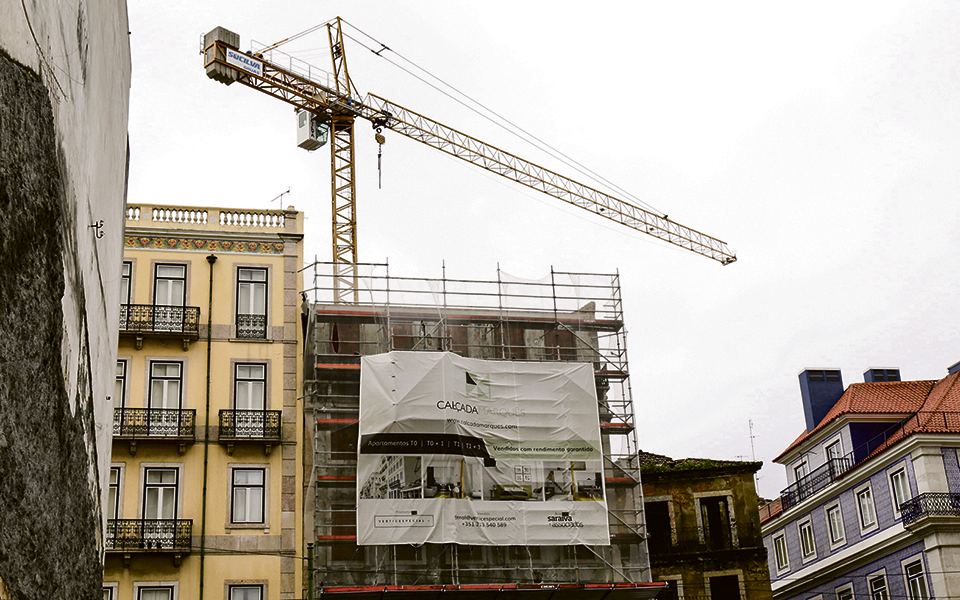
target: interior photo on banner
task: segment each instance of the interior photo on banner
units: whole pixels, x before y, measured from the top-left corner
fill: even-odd
[[[598,405],[592,365],[586,363],[498,361],[465,358],[449,352],[394,352],[361,358],[357,517],[358,544],[451,543],[493,545],[609,544]]]

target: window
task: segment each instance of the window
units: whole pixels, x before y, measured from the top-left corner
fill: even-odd
[[[131,285],[132,263],[129,261],[124,261],[122,264],[120,287],[120,304],[130,304],[131,298]]]
[[[650,553],[654,555],[670,552],[672,545],[673,532],[670,511],[670,503],[666,501],[657,501],[655,502],[646,502],[644,505],[648,538],[647,542]]]
[[[806,462],[802,462],[794,468],[795,481],[799,481],[808,474],[808,467]]]
[[[841,440],[838,439],[834,442],[826,446],[825,450],[825,454],[827,461],[829,461],[842,458],[842,451]]]
[[[136,588],[137,594],[136,596],[137,600],[174,600],[174,588],[171,586],[143,586]]]
[[[741,598],[741,593],[739,579],[739,575],[723,575],[709,578],[710,598],[733,600]]]
[[[798,529],[801,546],[802,556],[804,559],[816,556],[816,548],[812,523],[809,518],[808,518],[798,523]]]
[[[867,529],[876,525],[876,518],[871,489],[869,486],[856,493],[861,529]]]
[[[845,536],[841,510],[839,503],[830,506],[826,510],[826,517],[831,545],[837,545],[844,542]]]
[[[266,338],[266,304],[267,270],[262,268],[238,268],[237,311],[237,338]]]
[[[263,586],[259,585],[231,585],[229,589],[229,600],[262,600],[263,594]]]
[[[121,472],[121,467],[111,467],[110,474],[108,492],[107,519],[119,519],[120,488]]]
[[[658,597],[662,600],[682,600],[681,587],[681,582],[679,577],[670,579],[661,576],[659,579],[668,586],[666,588]]]
[[[890,481],[895,513],[899,514],[900,510],[900,506],[910,498],[909,488],[905,468],[901,468],[890,475]]]
[[[171,265],[157,264],[155,270],[154,304],[158,306],[183,306],[185,298],[186,265]]]
[[[265,468],[235,468],[232,472],[232,480],[233,484],[232,499],[231,522],[236,523],[245,523],[260,524],[264,523],[265,503]]]
[[[847,585],[836,590],[836,596],[837,600],[853,600],[854,598],[852,583]]]
[[[699,498],[702,528],[701,536],[708,549],[713,550],[727,549],[732,547],[732,534],[729,513],[728,497],[724,496],[712,496]]]
[[[175,436],[179,434],[180,412],[182,397],[182,377],[183,365],[179,362],[150,362],[150,384],[148,406],[148,419],[150,435],[159,436]]]
[[[868,585],[871,600],[889,600],[889,597],[887,589],[886,580],[882,574],[878,576],[868,578]]]
[[[774,539],[774,546],[778,572],[789,568],[789,564],[786,540],[784,534],[778,534]]]
[[[123,408],[125,404],[126,376],[127,365],[125,360],[118,360],[116,368],[116,380],[113,400],[114,408]]]
[[[265,410],[266,366],[262,364],[236,364],[235,384],[235,409],[240,410]]]
[[[921,559],[904,566],[904,570],[907,581],[908,593],[910,600],[929,600],[929,593]]]
[[[177,510],[178,482],[178,470],[174,468],[144,468],[144,489],[143,520],[175,519]]]
[[[330,435],[330,460],[356,460],[357,454],[356,443],[358,439],[358,425],[355,424],[332,431]]]

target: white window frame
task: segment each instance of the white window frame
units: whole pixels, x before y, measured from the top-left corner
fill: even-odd
[[[109,600],[118,600],[118,596],[119,582],[113,582],[103,581],[102,586],[103,590],[110,592]]]
[[[830,549],[833,550],[846,544],[845,527],[843,521],[843,515],[840,501],[837,500],[825,506],[824,511],[825,522],[827,527],[828,540]],[[840,536],[838,540],[834,540],[834,533],[830,516],[834,509],[839,517],[838,523]]]
[[[848,583],[841,586],[835,587],[835,595],[837,600],[848,600],[840,595],[840,594],[849,592],[849,600],[854,600],[855,598],[854,592],[853,583]]]
[[[232,529],[262,529],[265,534],[270,532],[270,476],[271,472],[270,465],[265,463],[229,463],[228,467],[227,488],[227,509],[225,517],[225,528],[228,532]],[[263,498],[263,523],[233,522],[234,484],[234,470],[253,470],[255,469],[264,471]],[[244,585],[246,584],[235,582],[231,585]]]
[[[111,463],[110,468],[111,474],[113,470],[118,470],[117,492],[117,496],[115,500],[115,511],[114,515],[107,515],[107,519],[118,519],[122,518],[123,512],[123,497],[124,485],[125,465],[122,463]],[[110,493],[109,488],[112,487],[108,480],[108,503],[106,509],[109,512],[109,497]]]
[[[783,530],[773,535],[774,559],[776,566],[777,574],[784,573],[790,570],[788,545],[786,539],[785,532]],[[781,567],[780,558],[780,554],[779,549],[782,545],[783,553],[784,563]],[[779,546],[778,542],[783,542]]]
[[[232,600],[232,589],[239,587],[259,587],[261,591],[261,600],[267,600],[269,597],[269,582],[265,579],[238,579],[234,580],[224,580],[223,595],[224,600]]]
[[[881,570],[871,573],[866,576],[867,589],[867,597],[871,600],[877,600],[874,595],[873,582],[878,579],[882,579],[884,587],[883,591],[885,596],[882,600],[890,600],[890,590],[889,583],[887,579],[885,569],[881,569]]]
[[[133,260],[123,260],[121,268],[120,289],[120,305],[127,305],[132,304],[133,294]],[[126,295],[123,294],[123,289],[126,285]]]
[[[137,518],[143,519],[145,509],[146,473],[147,469],[177,469],[177,499],[174,518],[179,519],[182,514],[182,507],[184,492],[183,463],[162,463],[144,462],[140,464],[140,478]]]
[[[115,382],[121,381],[119,403],[116,397],[111,398],[113,408],[120,408],[127,407],[129,403],[127,402],[129,395],[130,366],[131,360],[127,357],[118,357],[117,362],[117,372],[122,364],[122,375],[118,373],[115,374]],[[114,389],[114,397],[116,394],[116,383]]]
[[[887,470],[887,482],[889,487],[891,500],[893,507],[894,515],[896,519],[901,519],[900,503],[898,500],[896,487],[893,480],[894,476],[902,474],[903,480],[904,492],[905,496],[903,500],[905,502],[911,498],[911,491],[905,463],[899,463],[899,467],[894,467]]]
[[[189,289],[189,263],[180,261],[153,261],[153,284],[151,292],[151,298],[153,306],[172,306],[183,307],[188,305]],[[158,289],[158,285],[161,280],[164,281],[181,281],[183,286],[180,302],[179,304],[161,304],[157,295]],[[159,271],[161,267],[175,267],[183,269],[183,277],[160,276]],[[166,297],[162,301],[167,302]]]
[[[796,522],[798,537],[800,543],[801,557],[802,562],[805,563],[817,558],[816,542],[813,524],[811,519],[808,515],[808,517],[801,519]],[[807,552],[804,533],[806,530],[809,534],[810,552]]]
[[[824,444],[823,450],[825,463],[830,461],[829,449],[835,445],[839,448],[839,454],[836,458],[842,458],[844,455],[843,450],[842,437],[838,436]]]
[[[259,598],[256,600],[264,600],[264,586],[260,584],[229,584],[228,587],[228,600],[234,600],[233,592],[237,589],[257,589],[259,592]]]
[[[808,475],[810,471],[808,461],[805,459],[803,459],[793,466],[794,483],[798,482]],[[798,470],[802,469],[804,471],[804,475],[798,476]]]
[[[931,596],[930,587],[927,577],[926,566],[924,563],[922,554],[918,554],[901,561],[901,571],[905,585],[906,597],[910,600],[930,600]],[[924,595],[920,596],[914,595],[913,591],[910,586],[911,579],[908,575],[907,568],[918,563],[920,566],[924,591]]]
[[[140,600],[141,590],[147,588],[172,588],[171,600],[177,600],[178,598],[179,581],[175,580],[170,581],[154,581],[134,582],[133,587],[133,600]]]
[[[871,483],[868,482],[854,489],[854,499],[856,504],[858,519],[858,523],[861,533],[866,533],[878,529],[879,526],[875,502]],[[863,505],[861,501],[861,495],[865,492],[869,493],[870,499],[870,507],[871,515],[873,522],[866,525],[864,517]]]

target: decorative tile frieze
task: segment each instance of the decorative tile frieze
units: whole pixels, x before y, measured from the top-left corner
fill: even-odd
[[[185,251],[247,253],[282,255],[284,250],[284,242],[261,242],[218,240],[198,238],[190,238],[147,236],[137,236],[127,235],[125,239],[125,248],[132,249],[167,250]]]

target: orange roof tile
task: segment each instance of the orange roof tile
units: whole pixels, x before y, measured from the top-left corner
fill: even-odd
[[[960,387],[957,383],[960,373],[955,373],[938,381],[932,380],[897,382],[876,382],[851,384],[837,402],[812,431],[804,432],[774,460],[778,460],[839,417],[848,414],[892,414],[934,411],[960,411]],[[884,447],[888,447],[894,441],[892,437]]]

